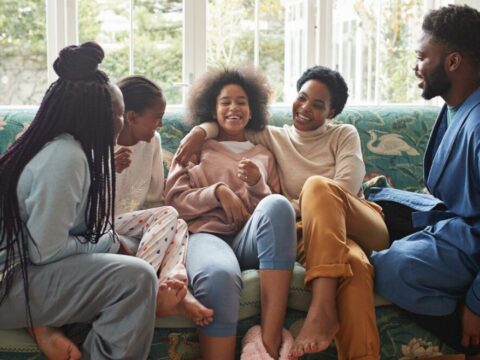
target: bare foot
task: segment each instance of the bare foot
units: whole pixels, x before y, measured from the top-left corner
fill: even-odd
[[[76,345],[68,338],[64,334],[60,329],[52,327],[36,327],[28,329],[31,335],[35,334],[36,341],[38,346],[48,360],[76,360],[81,358],[82,354]]]
[[[177,314],[177,306],[185,297],[187,293],[187,289],[184,283],[180,281],[176,280],[164,280],[159,286],[157,297],[157,303],[156,316],[159,317],[169,316]]]
[[[332,309],[318,309],[321,311],[309,311],[300,332],[295,340],[290,353],[291,357],[300,357],[307,353],[314,353],[326,350],[330,345],[335,336],[339,330],[339,325],[335,307]]]
[[[178,314],[182,315],[187,318],[191,319],[196,325],[201,326],[205,326],[213,321],[213,317],[214,311],[204,306],[187,290],[187,295],[178,303],[177,308]]]

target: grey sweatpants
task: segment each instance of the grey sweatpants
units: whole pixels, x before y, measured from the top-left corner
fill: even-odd
[[[37,266],[32,265],[28,268],[30,295],[30,305],[34,326],[59,326],[75,323],[90,323],[92,327],[82,347],[83,359],[144,359],[148,356],[154,329],[157,282],[157,277],[152,267],[144,261],[134,257],[112,254],[82,254],[68,257],[53,263]],[[28,326],[26,305],[21,270],[15,273],[14,284],[7,298],[0,306],[0,329],[24,328]]]

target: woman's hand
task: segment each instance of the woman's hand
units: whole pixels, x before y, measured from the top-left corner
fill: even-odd
[[[249,186],[253,186],[258,183],[261,177],[261,173],[257,165],[252,161],[243,157],[238,166],[237,176],[243,181],[247,183]]]
[[[123,147],[121,148],[115,152],[115,172],[120,173],[131,165],[131,151],[129,148]]]
[[[476,346],[480,344],[480,317],[471,311],[466,305],[462,305],[461,313],[462,331],[462,343],[463,347]]]
[[[228,223],[234,225],[235,229],[239,230],[245,223],[248,219],[250,215],[247,210],[241,199],[227,186],[222,184],[217,187],[215,191],[216,195],[220,202],[226,214]]]
[[[206,131],[199,127],[196,127],[190,131],[181,141],[176,154],[176,158],[178,162],[183,166],[187,165],[189,161],[196,162],[200,159],[201,150],[205,141]]]

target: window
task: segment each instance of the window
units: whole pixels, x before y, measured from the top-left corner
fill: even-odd
[[[143,75],[155,81],[161,85],[169,102],[174,104],[182,102],[182,92],[178,84],[182,82],[182,40],[183,6],[181,0],[166,1],[144,0],[138,0],[134,2],[129,0],[81,0],[79,4],[79,43],[94,40],[101,44],[107,54],[102,66],[114,81],[131,74]]]
[[[341,1],[335,0],[333,12],[333,67],[342,73],[350,87],[351,101],[358,103],[401,102],[405,103],[417,101],[419,97],[414,74],[411,68],[415,61],[414,51],[423,15],[423,1],[417,0],[396,0],[387,2],[378,0],[353,0]]]
[[[47,78],[47,50],[45,37],[46,31],[45,0],[0,0],[0,104],[38,104],[41,100],[46,88]]]
[[[0,104],[38,104],[48,84],[56,78],[51,66],[60,49],[67,45],[92,40],[98,41],[106,51],[106,57],[102,65],[113,81],[130,74],[146,75],[164,88],[169,105],[183,103],[189,85],[209,67],[226,66],[233,67],[243,64],[252,64],[261,68],[267,75],[274,91],[273,101],[290,103],[296,94],[296,80],[305,69],[316,64],[328,66],[341,72],[349,83],[350,93],[349,104],[394,102],[405,103],[421,101],[411,67],[414,62],[414,51],[422,17],[430,9],[449,4],[446,0],[250,0],[236,1],[232,0],[0,0]],[[479,0],[455,1],[468,4],[480,8]]]
[[[207,12],[207,67],[213,67],[224,66],[233,67],[246,64],[250,64],[261,68],[268,76],[273,89],[273,101],[279,102],[283,101],[284,66],[285,62],[284,29],[284,7],[279,0],[232,1],[228,0],[209,0]]]

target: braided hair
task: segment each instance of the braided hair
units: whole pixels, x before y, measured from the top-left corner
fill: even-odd
[[[91,185],[89,190],[86,210],[84,215],[87,228],[84,241],[96,243],[103,234],[113,228],[115,176],[113,156],[114,142],[114,130],[111,93],[112,87],[109,83],[107,75],[97,68],[104,58],[104,51],[97,43],[88,42],[78,46],[69,46],[61,50],[52,67],[60,78],[50,85],[30,126],[25,132],[0,158],[0,255],[3,251],[6,257],[0,273],[3,277],[0,295],[0,304],[5,300],[13,284],[13,276],[20,268],[23,277],[26,300],[29,305],[28,288],[28,251],[29,243],[35,247],[35,234],[30,234],[20,215],[17,193],[17,185],[23,169],[45,144],[62,134],[71,134],[81,145],[86,155],[89,169]],[[28,316],[31,324],[31,313],[28,305]]]
[[[164,103],[166,101],[161,88],[154,82],[140,75],[135,75],[126,77],[117,82],[117,84],[123,95],[125,106],[125,112],[132,111],[140,114],[147,109],[153,106],[158,99],[161,99]]]

